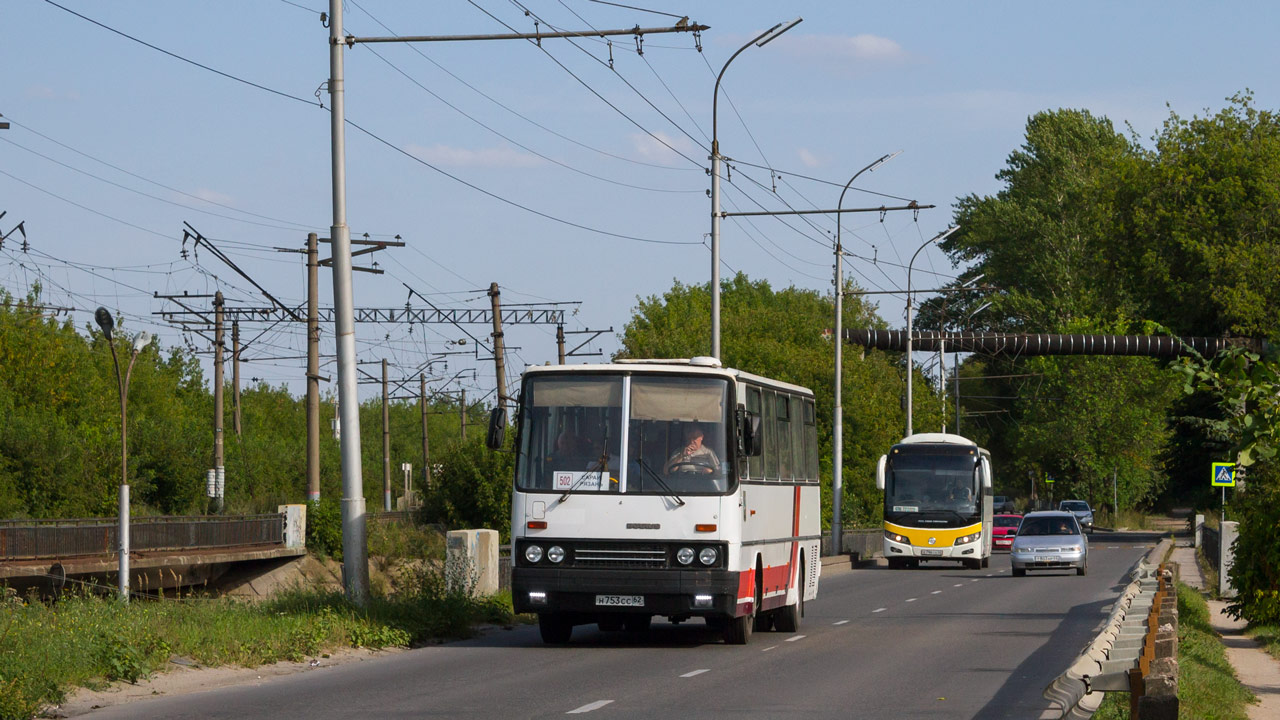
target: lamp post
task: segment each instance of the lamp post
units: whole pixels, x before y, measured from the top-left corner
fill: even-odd
[[[832,526],[832,554],[840,554],[842,550],[842,530],[841,511],[842,489],[842,435],[843,425],[842,402],[842,336],[843,288],[841,231],[842,206],[843,198],[851,185],[862,173],[871,171],[896,156],[901,151],[882,156],[853,175],[842,191],[837,206],[837,230],[835,238],[835,285],[834,392],[833,427]]]
[[[118,360],[113,339],[114,318],[105,307],[99,307],[95,312],[95,320],[102,330],[110,348],[117,381],[121,412],[121,452],[122,458],[121,481],[119,489],[119,516],[118,581],[120,598],[124,603],[129,601],[129,555],[130,539],[129,535],[130,507],[127,465],[127,405],[128,387],[132,369],[138,355],[152,339],[150,333],[144,331],[135,338],[130,359],[125,374],[121,377]]]
[[[911,308],[912,304],[911,283],[911,272],[914,261],[921,251],[929,244],[943,240],[957,230],[959,226],[954,226],[931,238],[921,245],[913,255],[908,265],[907,280],[907,292],[906,315],[907,326],[906,345],[906,437],[913,435],[912,379],[913,374],[912,349],[912,321]]]
[[[735,58],[753,44],[762,47],[801,22],[803,18],[797,18],[789,22],[777,24],[744,45],[733,54],[725,64],[717,77],[713,93],[713,107],[711,159],[711,169],[712,183],[711,190],[712,212],[711,249],[711,292],[712,296],[711,319],[711,356],[719,360],[721,356],[720,309],[720,254],[719,250],[720,232],[720,197],[719,184],[721,157],[718,144],[717,126],[718,106],[718,92],[724,73]]]
[[[960,424],[961,412],[958,359],[959,351],[955,351],[954,373],[956,418],[955,423],[956,435],[960,434]],[[988,301],[977,308],[968,315],[964,323],[964,327],[968,327],[971,322],[973,317],[991,305],[992,303]]]

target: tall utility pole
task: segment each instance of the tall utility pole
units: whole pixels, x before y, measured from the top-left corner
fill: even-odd
[[[557,325],[556,337],[558,360],[559,365],[565,365],[565,334],[563,325]]]
[[[345,99],[343,57],[346,40],[343,30],[343,0],[330,0],[330,76],[327,87],[331,97],[332,219],[331,227],[333,284],[338,370],[339,409],[342,431],[340,441],[343,493],[342,506],[343,549],[343,585],[348,600],[359,607],[367,604],[369,589],[367,555],[365,499],[363,494],[356,368],[351,246],[346,214],[345,173]]]
[[[318,235],[310,232],[307,237],[306,258],[308,283],[307,310],[307,399],[306,403],[307,423],[307,498],[309,503],[318,503],[320,499],[320,447],[319,352],[318,288]]]
[[[388,366],[387,361],[384,357],[381,362],[382,378],[382,441],[384,512],[390,512],[391,506],[390,459],[389,395],[388,390]]]
[[[460,435],[462,443],[466,443],[467,412],[466,399],[466,389],[461,389],[459,404],[460,428]]]
[[[220,513],[223,509],[223,489],[218,481],[223,477],[224,457],[223,407],[224,401],[224,360],[223,356],[224,340],[224,318],[223,314],[224,298],[221,291],[216,291],[213,303],[215,309],[214,404],[213,433],[214,437],[213,464],[216,496],[214,500],[214,511]]]
[[[493,322],[494,357],[496,380],[496,392],[498,408],[506,408],[507,394],[505,379],[504,348],[503,333],[501,323],[500,291],[497,282],[492,282],[488,292],[491,299]]]
[[[233,429],[238,439],[242,435],[241,423],[240,380],[240,352],[238,320],[232,322],[232,352],[233,374]]]
[[[345,98],[343,60],[345,48],[359,43],[382,42],[421,42],[475,40],[533,40],[540,44],[544,39],[595,37],[631,35],[638,37],[651,33],[699,32],[710,28],[683,20],[672,28],[566,31],[485,35],[439,36],[347,37],[343,30],[343,0],[329,0],[329,24],[330,74],[328,89],[331,98],[331,145],[333,222],[332,227],[335,325],[338,349],[339,400],[343,431],[341,442],[343,489],[343,515],[344,586],[348,599],[360,606],[365,605],[368,595],[368,576],[364,498],[362,489],[354,327],[354,305],[352,295],[351,246],[346,214],[345,177]]]
[[[424,476],[423,492],[425,493],[430,487],[431,475],[429,452],[428,407],[425,373],[420,373],[420,405],[422,421],[422,445]]]

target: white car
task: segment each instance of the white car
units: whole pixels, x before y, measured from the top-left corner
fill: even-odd
[[[1073,513],[1058,511],[1040,511],[1026,514],[1023,518],[1010,550],[1011,563],[1013,576],[1025,576],[1028,570],[1074,569],[1077,575],[1086,575],[1088,567],[1088,541]]]

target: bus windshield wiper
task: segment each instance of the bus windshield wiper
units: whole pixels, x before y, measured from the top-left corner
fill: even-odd
[[[637,464],[643,471],[647,472],[666,493],[669,496],[675,500],[678,506],[682,506],[686,504],[675,491],[670,488],[664,480],[641,459],[637,459]]]

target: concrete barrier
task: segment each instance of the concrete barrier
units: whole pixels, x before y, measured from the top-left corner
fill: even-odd
[[[475,597],[489,596],[498,592],[500,587],[499,568],[499,536],[497,531],[485,529],[448,531],[446,542],[446,582],[450,590],[462,588]]]

